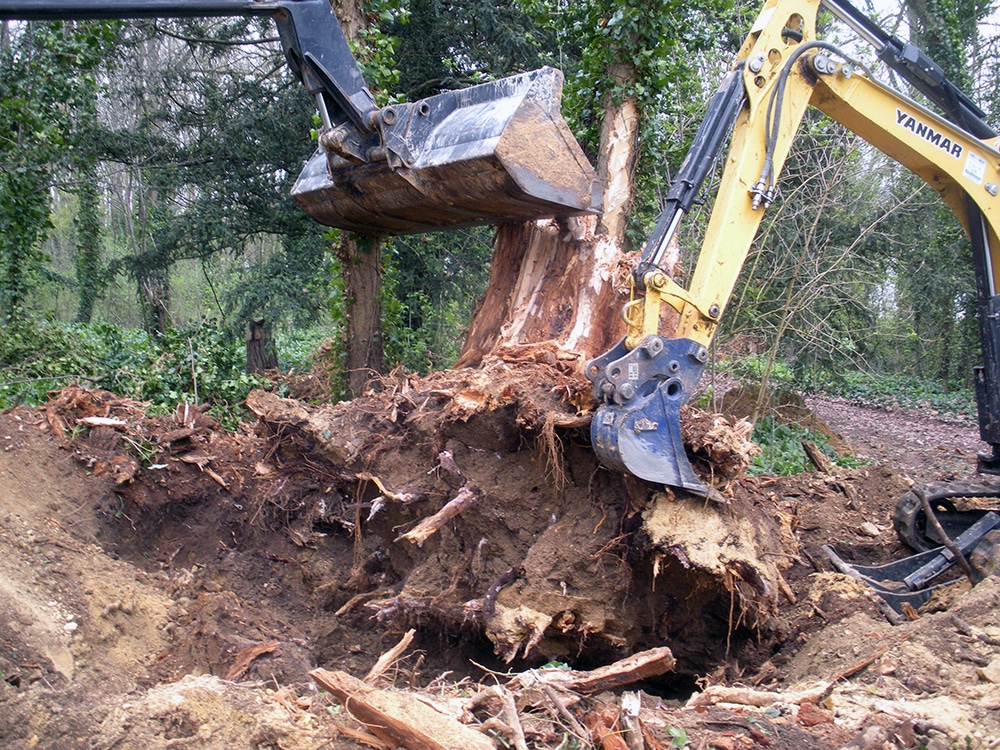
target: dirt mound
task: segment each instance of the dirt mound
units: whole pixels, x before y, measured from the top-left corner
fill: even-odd
[[[551,352],[530,362],[497,359],[479,370],[387,379],[383,390],[345,405],[309,406],[260,391],[249,400],[261,421],[230,434],[192,407],[151,420],[140,405],[100,392],[67,388],[44,410],[0,414],[0,738],[4,747],[312,747],[357,748],[360,727],[321,693],[309,673],[316,666],[362,677],[403,631],[414,628],[412,645],[384,676],[452,717],[516,744],[519,724],[530,748],[566,747],[567,737],[621,734],[635,714],[654,749],[682,738],[717,748],[839,747],[868,731],[868,746],[908,747],[955,740],[980,748],[999,733],[993,662],[1000,655],[994,580],[961,594],[903,627],[888,627],[867,590],[831,570],[820,547],[833,543],[845,559],[875,563],[904,554],[888,528],[891,511],[906,482],[883,466],[791,478],[721,477],[728,507],[677,497],[598,467],[587,442],[586,387]],[[552,660],[585,670],[668,645],[675,671],[644,680],[639,698],[569,689],[541,665]]]

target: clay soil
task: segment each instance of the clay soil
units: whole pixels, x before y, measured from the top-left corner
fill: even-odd
[[[412,629],[415,640],[374,684],[415,696],[503,747],[558,748],[987,748],[1000,746],[1000,581],[991,577],[973,588],[961,580],[903,624],[890,625],[869,589],[830,567],[824,544],[852,563],[881,563],[911,554],[893,534],[890,515],[909,482],[975,481],[976,425],[946,422],[934,415],[820,400],[808,401],[808,412],[866,464],[856,469],[810,470],[792,478],[734,475],[715,478],[729,505],[675,496],[599,468],[588,443],[586,393],[568,365],[544,356],[532,364],[497,361],[485,372],[387,379],[380,392],[344,405],[316,405],[259,391],[248,402],[258,417],[232,433],[192,408],[152,419],[141,405],[101,392],[69,387],[41,409],[18,408],[0,415],[0,748],[386,748],[309,676],[316,667],[364,678],[384,651]],[[631,685],[643,734],[626,733],[621,689],[589,695],[530,691],[526,675],[545,675],[557,664],[585,672],[666,645],[677,662],[672,670]],[[425,536],[420,524],[460,496],[469,502],[445,523]],[[513,699],[518,721],[484,696],[497,684]],[[520,721],[525,739],[508,732]]]

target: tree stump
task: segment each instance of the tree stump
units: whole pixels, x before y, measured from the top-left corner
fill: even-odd
[[[254,319],[248,326],[246,337],[246,373],[262,374],[267,370],[277,369],[278,363],[276,348],[270,336],[269,328],[262,319]]]

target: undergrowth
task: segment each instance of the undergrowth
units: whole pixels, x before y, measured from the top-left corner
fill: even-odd
[[[835,372],[818,369],[801,369],[779,359],[773,364],[768,381],[768,387],[778,387],[794,391],[847,399],[860,405],[924,410],[949,418],[975,420],[976,400],[971,384],[951,382],[902,374],[873,373],[846,369]],[[717,370],[745,383],[760,383],[765,369],[765,358],[761,355],[733,358],[717,363]]]
[[[263,377],[246,373],[245,341],[211,320],[180,329],[170,329],[160,337],[138,330],[105,324],[77,325],[35,322],[28,324],[7,325],[0,336],[0,411],[20,404],[38,405],[47,401],[50,392],[75,382],[85,386],[102,388],[128,398],[149,403],[150,414],[168,413],[181,403],[210,404],[210,413],[231,428],[246,416],[243,403],[249,390],[269,384]],[[285,350],[283,369],[302,365],[318,334],[307,334],[279,339],[279,351]]]
[[[838,456],[824,433],[816,430],[799,426],[784,424],[771,415],[758,420],[754,428],[752,439],[761,449],[761,453],[755,456],[748,473],[772,475],[791,476],[809,469],[809,463],[802,442],[812,443],[836,465],[851,468],[859,466],[862,462],[852,456]]]

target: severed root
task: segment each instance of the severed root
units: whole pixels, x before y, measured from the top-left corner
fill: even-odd
[[[464,485],[455,497],[451,500],[435,514],[422,520],[415,528],[397,537],[394,541],[405,540],[420,546],[431,536],[451,520],[476,503],[481,495],[479,490]]]
[[[758,707],[766,707],[778,702],[790,704],[817,703],[824,698],[831,688],[830,683],[822,682],[811,688],[796,692],[782,692],[760,691],[746,688],[717,685],[710,686],[701,693],[694,695],[686,704],[685,708],[693,708],[714,705],[720,703],[727,703]]]
[[[406,632],[401,640],[393,647],[381,655],[377,661],[364,678],[364,682],[372,684],[390,668],[401,656],[411,644],[416,633],[415,629],[411,629]]]
[[[406,505],[427,499],[427,494],[423,492],[397,492],[390,489],[384,484],[380,478],[366,471],[362,471],[355,475],[357,479],[364,481],[371,481],[376,485],[383,496],[389,500]]]

